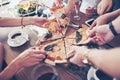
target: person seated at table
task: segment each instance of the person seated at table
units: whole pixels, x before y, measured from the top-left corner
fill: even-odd
[[[19,54],[15,59],[10,62],[12,63],[9,63],[5,69],[0,72],[0,80],[8,80],[13,76],[20,70],[24,68],[31,67],[31,66],[39,64],[45,57],[46,53],[46,52],[38,50],[34,48],[30,48],[26,50],[21,53],[20,52],[20,56]],[[0,68],[1,70],[3,58],[4,56],[3,50],[3,46],[0,42]]]
[[[119,8],[120,8],[120,5],[119,4],[120,0],[97,0],[92,2],[96,3],[97,8],[96,6],[97,11],[96,9],[96,11],[98,15],[102,15],[110,11],[113,11]],[[71,12],[75,4],[75,0],[68,0],[68,6],[67,4],[65,11],[67,11],[63,14],[69,15]],[[95,11],[93,7],[89,6],[86,8],[86,13],[89,15],[91,15],[95,13]],[[55,0],[54,4],[53,2],[53,7],[56,7],[62,4],[62,0]],[[87,1],[86,0],[86,2],[87,2]],[[56,4],[56,5],[55,6],[55,4]],[[98,4],[98,5],[97,6],[97,4]]]
[[[19,71],[20,69],[32,66],[40,63],[40,61],[41,61],[45,58],[46,52],[34,49],[35,48],[30,48],[26,50],[23,52],[13,60],[12,61],[3,71],[2,68],[2,64],[4,56],[4,48],[2,43],[0,43],[0,72],[1,70],[0,75],[0,80],[7,80],[9,79]],[[33,25],[39,26],[41,27],[44,23],[48,21],[46,18],[34,17],[21,17],[17,18],[5,17],[0,17],[0,27],[13,27],[18,26]]]
[[[73,48],[75,51],[74,56],[70,59],[70,63],[71,62],[79,66],[85,66],[85,64],[88,64],[93,66],[96,67],[96,68],[101,70],[109,75],[113,77],[120,78],[120,69],[119,71],[120,63],[119,65],[120,59],[120,52],[119,54],[120,47],[111,49],[103,49],[105,50],[99,49],[89,49],[83,46],[83,47],[74,46]]]
[[[120,33],[120,22],[119,24],[120,18],[120,9],[118,10],[117,10],[111,13],[108,13],[108,15],[106,14],[102,16],[99,17],[96,21],[95,23],[94,21],[95,26],[96,27],[92,26],[94,27],[91,27],[90,34],[88,36],[92,39],[90,40],[100,45],[102,45],[109,42],[116,36]],[[105,20],[103,21],[107,20],[106,21],[105,23],[101,21],[103,19]],[[107,22],[107,21],[112,20],[112,19],[114,20],[108,23]],[[99,25],[99,24],[103,24],[104,25]],[[100,18],[101,20],[99,21]],[[105,24],[106,23],[108,24]]]
[[[120,60],[120,56],[119,51],[120,47],[116,48],[100,50],[97,49],[95,50],[96,49],[92,50],[94,49],[91,50],[84,47],[85,48],[81,47],[73,47],[75,48],[75,52],[76,52],[74,56],[69,60],[72,62],[80,66],[83,66],[83,63],[90,63],[94,66],[106,73],[114,77],[120,78],[120,71],[118,70],[120,66],[119,64]],[[120,22],[119,24],[120,18],[120,10],[117,10],[112,13],[117,13],[113,15],[115,16],[113,18],[113,16],[109,16],[109,18],[113,19],[109,24],[105,24],[98,26],[92,28],[89,35],[88,34],[88,39],[91,39],[89,40],[100,45],[102,45],[109,42],[116,36],[119,34],[120,34]],[[111,13],[107,13],[109,14],[111,15]],[[87,61],[84,60],[86,59]],[[83,52],[84,51],[86,52]]]
[[[113,20],[120,15],[120,9],[118,9],[112,12],[108,13],[107,13],[98,17],[92,24],[90,27],[92,30],[93,27],[101,25],[106,24]]]
[[[0,27],[11,27],[20,26],[31,25],[35,25],[41,27],[42,27],[43,24],[49,20],[45,18],[35,17],[17,17],[13,18],[9,17],[0,17]]]

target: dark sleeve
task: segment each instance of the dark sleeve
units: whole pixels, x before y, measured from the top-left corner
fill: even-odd
[[[120,8],[120,0],[112,0],[113,5],[112,3],[113,7],[112,5],[112,10],[110,11],[114,11]]]

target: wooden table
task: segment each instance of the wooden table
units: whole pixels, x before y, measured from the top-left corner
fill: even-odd
[[[84,72],[85,68],[84,67],[80,67],[82,68],[76,66],[70,65],[66,66],[62,64],[60,65],[54,66],[54,67],[57,71],[61,79],[62,80],[87,80],[86,77],[86,73]],[[28,28],[25,28],[24,31],[28,33],[29,37],[29,40],[31,40],[22,46],[14,48],[11,48],[7,43],[7,38],[4,42],[5,50],[5,60],[7,64],[8,64],[22,52],[26,49],[32,46],[34,46],[35,43],[37,39],[37,35],[32,31]],[[19,71],[15,76],[17,80],[32,80],[31,77],[32,70],[33,70],[35,66],[32,67],[26,68],[25,68]],[[81,17],[80,21],[75,21],[73,18],[72,20],[77,23],[82,24],[86,18],[85,17]],[[81,14],[80,12],[80,16],[82,16],[85,14]],[[20,28],[15,28],[16,30]]]

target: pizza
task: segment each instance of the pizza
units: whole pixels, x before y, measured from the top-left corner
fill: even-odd
[[[69,18],[61,19],[63,18],[54,18],[50,20],[44,24],[42,25],[53,33],[56,33],[60,31],[61,30],[64,34],[66,31],[67,27],[66,26],[69,22]]]
[[[52,19],[45,23],[43,26],[48,29],[48,33],[43,34],[41,37],[40,36],[36,43],[36,45],[40,45],[42,43],[48,41],[46,42],[50,41],[54,41],[60,39],[60,38],[65,37],[65,35],[67,31],[68,28],[67,25],[69,23],[69,19],[67,18],[63,19],[61,18],[57,18],[59,19],[53,18],[55,19]],[[58,23],[58,21],[59,21],[59,22]]]
[[[64,42],[62,38],[61,39],[51,42],[46,42],[37,47],[37,49],[47,51],[45,52],[49,52],[48,53],[47,57],[45,61],[46,63],[54,65],[58,63],[66,63],[67,62],[67,58],[68,58],[72,55],[70,53],[74,52],[73,51],[71,48],[71,46],[66,44],[65,46]]]
[[[79,29],[67,36],[65,40],[70,44],[72,45],[73,44],[77,44],[75,45],[80,44],[84,44],[88,43],[88,39],[87,35],[89,34],[89,27],[85,25],[82,25],[82,28]]]
[[[83,44],[85,44],[87,39],[87,32],[86,32],[89,28],[88,26],[84,25],[81,26],[83,27],[70,34],[64,37],[59,33],[57,34],[50,33],[54,36],[53,37],[49,37],[49,38],[45,40],[45,39],[40,43],[36,49],[47,51],[49,53],[46,58],[45,60],[45,64],[46,63],[53,65],[60,63],[66,63],[68,58],[74,55],[74,50],[72,49],[72,45]],[[41,37],[40,39],[42,39]],[[67,32],[66,33],[67,35]]]

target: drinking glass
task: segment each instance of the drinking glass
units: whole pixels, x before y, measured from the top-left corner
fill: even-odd
[[[51,65],[43,63],[44,64],[40,64],[34,67],[31,74],[32,80],[60,80],[60,78],[55,68]]]
[[[79,9],[78,9],[81,2],[80,0],[76,0],[75,3],[74,7],[75,11],[75,13],[74,17],[76,20],[80,20],[79,11]]]

